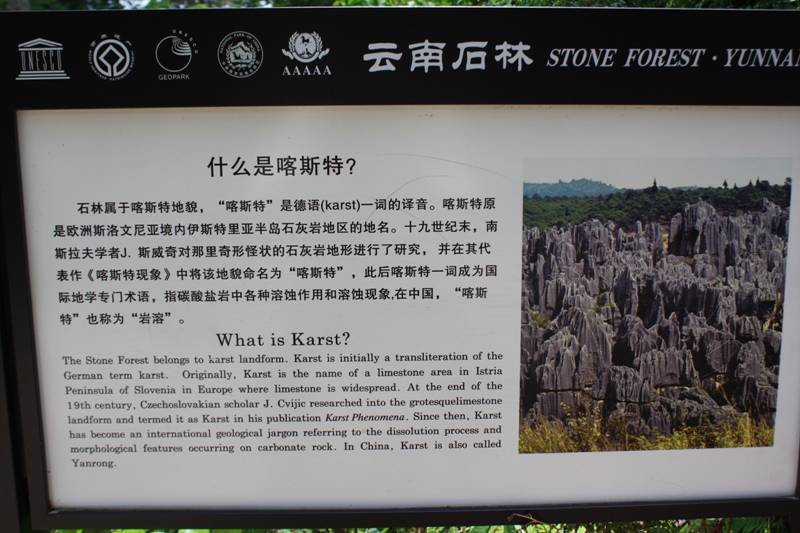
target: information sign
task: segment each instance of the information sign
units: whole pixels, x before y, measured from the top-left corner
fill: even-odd
[[[800,163],[800,43],[795,35],[798,13],[646,11],[356,9],[24,14],[1,17],[6,91],[5,130],[16,142],[2,145],[11,174],[2,187],[8,294],[7,334],[13,338],[34,527],[241,524],[283,526],[480,522],[748,513],[796,514],[800,428],[800,378],[797,285],[792,283],[800,231],[791,213],[792,181]]]

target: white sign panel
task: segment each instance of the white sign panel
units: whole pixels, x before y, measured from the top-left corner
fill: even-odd
[[[57,509],[353,509],[681,500],[792,495],[796,482],[800,399],[797,331],[782,327],[798,317],[798,288],[790,282],[797,262],[797,219],[788,217],[791,178],[797,174],[800,142],[798,110],[424,107],[334,108],[281,108],[18,112],[20,153],[38,371],[51,505]],[[712,204],[699,192],[666,219],[660,211],[639,224],[626,218],[649,187],[653,206],[714,187],[717,203],[742,191],[771,196],[754,208]],[[600,193],[555,192],[559,185],[604,185]],[[601,207],[618,206],[610,217]]]

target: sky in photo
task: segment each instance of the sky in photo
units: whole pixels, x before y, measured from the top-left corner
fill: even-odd
[[[783,184],[786,178],[791,176],[792,158],[529,158],[524,160],[524,181],[531,183],[555,183],[561,180],[567,182],[577,179],[585,178],[609,184],[619,188],[638,189],[651,186],[655,178],[659,186],[675,187],[696,186],[721,186],[726,179],[731,188],[734,184],[745,186],[751,179],[754,184],[757,178],[768,180],[772,184]]]

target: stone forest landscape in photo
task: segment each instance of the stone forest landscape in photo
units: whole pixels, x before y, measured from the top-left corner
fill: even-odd
[[[730,186],[670,188],[658,185],[591,196],[525,197],[524,204],[525,227],[522,242],[520,453],[772,446],[774,433],[781,348],[791,178],[777,185],[755,178],[744,186]]]

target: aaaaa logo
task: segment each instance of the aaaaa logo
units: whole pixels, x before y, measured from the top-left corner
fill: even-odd
[[[326,65],[316,65],[312,68],[308,65],[323,58],[330,52],[330,48],[324,48],[321,37],[315,32],[309,33],[303,33],[295,32],[290,38],[288,44],[288,49],[282,49],[282,53],[287,57],[300,63],[306,64],[302,68],[296,65],[292,68],[285,66],[282,75],[331,75],[330,68]]]

